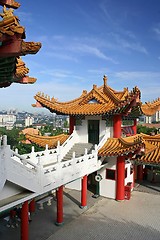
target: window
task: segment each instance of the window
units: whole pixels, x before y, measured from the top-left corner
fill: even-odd
[[[106,179],[115,180],[115,170],[110,169],[106,169]]]
[[[125,178],[127,178],[127,168],[125,168]]]
[[[132,164],[130,167],[130,175],[134,172],[134,168]]]

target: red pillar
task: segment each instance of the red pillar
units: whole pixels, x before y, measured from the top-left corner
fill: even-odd
[[[116,190],[116,200],[119,201],[124,200],[125,196],[124,183],[125,185],[125,157],[123,156],[118,156],[117,159],[117,175]]]
[[[135,187],[135,183],[137,178],[137,169],[136,165],[133,165],[133,187]]]
[[[29,204],[29,212],[31,213],[35,212],[35,200],[33,198]]]
[[[69,127],[69,134],[72,134],[73,132],[76,121],[76,120],[75,116],[70,116]]]
[[[87,175],[85,175],[82,179],[81,194],[81,206],[79,207],[83,208],[87,208]]]
[[[29,238],[29,232],[28,217],[28,201],[27,201],[23,203],[21,211],[21,240],[28,240]]]
[[[137,119],[134,119],[134,125],[132,126],[133,134],[136,135],[137,133]]]
[[[137,179],[138,181],[142,181],[143,179],[143,165],[138,165],[137,168]]]
[[[60,186],[56,192],[57,202],[57,220],[55,224],[58,226],[64,225],[63,224],[63,186]]]
[[[121,137],[121,127],[122,119],[121,115],[114,115],[113,120],[113,136],[114,138],[118,138]]]

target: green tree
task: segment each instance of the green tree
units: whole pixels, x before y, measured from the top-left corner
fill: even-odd
[[[142,133],[150,135],[152,132],[158,133],[157,132],[156,128],[152,127],[154,128],[145,127],[147,126],[138,125],[137,128],[137,133]]]

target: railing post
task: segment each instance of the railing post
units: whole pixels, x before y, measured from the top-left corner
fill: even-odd
[[[7,135],[3,135],[3,146],[7,146]]]
[[[61,150],[60,141],[58,141],[57,144],[57,162],[61,162]]]
[[[16,153],[18,154],[18,149],[16,147],[15,152]]]

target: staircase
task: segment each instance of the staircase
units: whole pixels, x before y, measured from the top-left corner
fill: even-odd
[[[90,143],[78,143],[74,144],[74,145],[64,157],[62,161],[66,161],[72,159],[73,155],[73,152],[75,152],[75,156],[76,158],[79,157],[83,156],[85,153],[85,149],[87,149],[87,153],[89,154],[94,149],[94,145]]]

